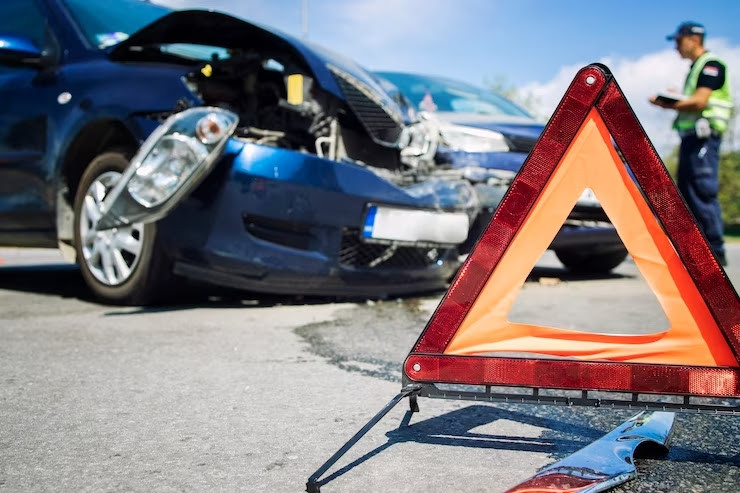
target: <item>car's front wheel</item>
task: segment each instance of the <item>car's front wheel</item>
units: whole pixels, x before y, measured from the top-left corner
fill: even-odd
[[[593,251],[570,249],[561,249],[555,250],[555,254],[562,264],[570,271],[579,273],[602,274],[608,273],[623,262],[629,253],[623,248],[622,249],[594,252]]]
[[[88,166],[83,174],[75,197],[74,206],[75,219],[74,226],[76,254],[84,280],[98,298],[111,303],[140,305],[157,301],[171,279],[171,263],[162,250],[157,239],[157,229],[155,223],[133,225],[108,229],[97,229],[97,224],[101,216],[101,205],[106,196],[118,181],[129,163],[129,154],[125,151],[110,151],[97,156]]]

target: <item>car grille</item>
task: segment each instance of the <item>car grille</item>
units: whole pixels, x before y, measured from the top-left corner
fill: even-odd
[[[340,264],[351,267],[399,269],[411,269],[427,267],[435,263],[446,254],[447,250],[431,247],[400,246],[392,244],[380,244],[363,242],[360,237],[359,229],[353,228],[344,228],[339,255]]]
[[[355,78],[336,67],[329,66],[347,100],[348,104],[370,135],[379,142],[387,144],[396,144],[401,134],[403,125],[401,116],[392,114],[388,109],[384,107],[383,102],[374,94],[373,90]]]
[[[506,135],[505,138],[509,147],[511,151],[515,152],[530,153],[534,147],[537,141],[537,139],[526,137]]]
[[[278,220],[250,214],[244,214],[243,219],[244,227],[250,234],[262,240],[292,248],[304,250],[310,249],[313,238],[307,225]]]

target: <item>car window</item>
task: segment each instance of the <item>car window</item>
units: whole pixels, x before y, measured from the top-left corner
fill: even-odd
[[[39,20],[45,18],[33,0],[2,0],[0,3],[0,33],[21,36],[31,40],[38,48],[43,48],[45,27],[45,23]]]
[[[417,110],[464,113],[473,113],[489,115],[504,115],[526,117],[532,118],[527,111],[492,90],[488,90],[460,81],[438,77],[424,76],[412,74],[381,72],[377,74],[390,81],[411,103]]]
[[[141,0],[105,0],[104,6],[100,3],[96,4],[86,0],[64,0],[70,13],[89,43],[93,46],[103,49],[121,42],[140,29],[172,11],[170,9]]]
[[[204,61],[216,59],[220,60],[224,60],[231,57],[231,52],[227,49],[219,47],[204,45],[185,44],[179,43],[160,45],[160,50],[164,52],[195,60],[200,60]]]
[[[46,23],[39,20],[45,18],[34,0],[0,0],[0,34],[5,35],[11,35],[23,37],[30,40],[39,48],[45,48],[45,41],[49,39],[45,35]],[[13,74],[21,70],[28,70],[8,66],[0,65],[0,75]]]

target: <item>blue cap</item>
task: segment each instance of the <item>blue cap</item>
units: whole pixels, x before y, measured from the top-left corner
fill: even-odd
[[[695,22],[688,21],[683,23],[679,25],[675,33],[666,36],[666,40],[674,40],[681,37],[692,35],[696,35],[705,36],[705,29],[703,25]]]

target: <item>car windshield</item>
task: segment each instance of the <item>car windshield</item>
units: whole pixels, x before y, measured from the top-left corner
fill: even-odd
[[[117,44],[126,39],[132,34],[149,24],[171,12],[170,9],[141,0],[106,0],[103,5],[94,3],[89,0],[63,0],[84,35],[91,45],[103,49]]]
[[[377,72],[379,76],[386,79],[396,86],[403,96],[408,99],[416,110],[464,113],[472,113],[488,115],[504,115],[533,118],[528,112],[511,101],[491,90],[487,90],[459,81],[445,78],[392,72]]]

